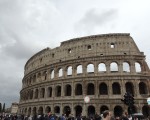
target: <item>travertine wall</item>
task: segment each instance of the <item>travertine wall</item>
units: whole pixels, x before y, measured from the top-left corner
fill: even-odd
[[[118,34],[109,34],[97,35],[73,39],[62,42],[60,46],[53,49],[47,48],[39,52],[30,58],[27,62],[25,66],[25,73],[24,77],[22,81],[22,89],[20,92],[20,97],[19,112],[25,114],[44,114],[50,111],[54,113],[71,113],[75,116],[82,113],[82,114],[87,116],[94,115],[96,112],[100,114],[106,109],[109,109],[114,112],[114,115],[121,115],[124,110],[127,110],[127,106],[124,105],[120,100],[127,90],[128,91],[135,96],[135,104],[133,108],[133,112],[138,112],[142,111],[146,115],[150,114],[149,112],[149,107],[147,106],[146,99],[149,95],[150,91],[150,75],[149,68],[145,60],[145,56],[143,52],[140,52],[138,48],[130,35],[131,34],[127,34],[120,33]],[[85,96],[89,96],[91,100],[89,103],[85,103],[83,99]]]

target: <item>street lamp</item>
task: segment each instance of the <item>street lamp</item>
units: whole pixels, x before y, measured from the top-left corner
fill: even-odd
[[[148,97],[147,100],[148,105],[150,105],[150,97]]]

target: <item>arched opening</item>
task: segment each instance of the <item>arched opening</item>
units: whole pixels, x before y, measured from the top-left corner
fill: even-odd
[[[30,99],[33,99],[33,90],[30,90]]]
[[[107,95],[108,93],[108,89],[106,84],[105,83],[101,83],[99,86],[99,91],[100,95]]]
[[[134,87],[132,83],[131,82],[127,82],[125,85],[126,89],[126,93],[127,92],[131,94],[134,95]]]
[[[71,96],[71,91],[72,93],[71,86],[72,85],[66,85],[65,88],[65,96]]]
[[[82,95],[82,85],[81,84],[77,84],[75,90],[75,95]]]
[[[69,66],[67,70],[67,75],[69,75],[67,76],[72,75],[72,66]]]
[[[139,93],[142,94],[147,94],[148,93],[146,84],[144,82],[140,82],[139,85]]]
[[[114,115],[117,116],[122,116],[123,112],[123,110],[121,106],[115,106],[114,111]]]
[[[69,106],[65,106],[64,109],[64,113],[66,114],[67,118],[71,112],[71,110]]]
[[[33,110],[33,115],[34,117],[37,113],[36,107],[34,107]]]
[[[54,112],[55,114],[58,113],[59,115],[60,111],[60,107],[59,106],[55,106],[54,108]]]
[[[94,73],[94,65],[92,64],[88,64],[87,67],[87,73]]]
[[[83,72],[82,65],[78,65],[77,68],[77,74],[82,74]]]
[[[130,72],[130,68],[129,63],[125,62],[123,62],[123,72]]]
[[[25,108],[24,113],[25,111],[25,115],[27,115],[27,108]]]
[[[137,62],[135,62],[135,71],[137,72],[141,72],[141,65]]]
[[[33,77],[33,81],[35,84],[36,80],[36,75],[34,75]]]
[[[150,116],[150,111],[149,113],[150,109],[149,106],[143,106],[142,108],[142,112],[145,117],[146,117]]]
[[[38,114],[41,115],[43,114],[43,107],[39,107]]]
[[[40,93],[41,96],[39,97],[44,98],[45,94],[45,88],[41,88],[41,95]]]
[[[94,84],[93,83],[89,83],[87,87],[87,95],[94,95],[95,91],[94,90]]]
[[[36,89],[35,92],[35,99],[39,98],[38,97],[38,89]]]
[[[50,76],[51,79],[55,78],[54,77],[54,70],[52,70]]]
[[[63,76],[63,72],[62,68],[60,68],[58,73],[58,77],[62,77]]]
[[[52,87],[48,87],[48,97],[52,97]]]
[[[43,74],[43,80],[46,80],[47,78],[47,71],[44,71]]]
[[[56,97],[60,97],[61,95],[61,86],[57,86],[56,89]]]
[[[106,72],[106,65],[104,63],[100,63],[98,66],[98,71],[101,72]]]
[[[132,107],[128,107],[128,113],[131,114],[137,113],[137,110],[135,106],[130,106]]]
[[[114,95],[121,94],[121,91],[119,83],[115,82],[112,84],[113,95],[114,93]]]
[[[81,116],[82,111],[82,107],[78,105],[78,106],[75,107],[75,112],[76,110],[75,117],[80,116]]]
[[[28,110],[28,114],[30,117],[31,113],[31,106]]]
[[[116,62],[112,62],[110,65],[110,71],[113,72],[118,72],[118,66]]]
[[[105,110],[109,110],[107,106],[101,106],[100,110],[100,114],[102,114]]]
[[[88,107],[88,114],[89,118],[90,118],[95,116],[95,107],[91,105]]]
[[[45,110],[46,114],[47,113],[51,112],[51,109],[48,105]]]

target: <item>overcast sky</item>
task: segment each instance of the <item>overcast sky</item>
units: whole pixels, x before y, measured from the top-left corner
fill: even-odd
[[[0,103],[6,103],[6,107],[10,107],[12,102],[19,102],[19,93],[21,89],[22,85],[22,79],[24,75],[24,66],[28,59],[33,55],[43,49],[47,47],[54,48],[60,46],[60,42],[74,38],[78,37],[98,34],[117,33],[130,33],[136,43],[141,51],[145,53],[147,62],[150,66],[150,6],[150,0],[0,0],[0,77]]]

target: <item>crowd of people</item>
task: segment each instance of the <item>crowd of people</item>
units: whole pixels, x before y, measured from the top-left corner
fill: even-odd
[[[19,115],[15,114],[17,115],[7,115],[9,114],[4,115],[0,115],[0,120],[150,120],[150,119],[147,118],[147,119],[140,118],[140,119],[136,117],[130,116],[126,113],[128,112],[126,112],[121,116],[112,116],[112,113],[108,110],[107,110],[103,112],[104,113],[100,115],[96,113],[94,116],[87,117],[85,116],[79,115],[76,117],[75,117],[71,114],[65,115],[67,114],[63,114],[60,116],[53,114],[50,112],[48,114],[44,115],[45,114],[39,115],[41,114],[32,116],[31,115],[29,116]]]

